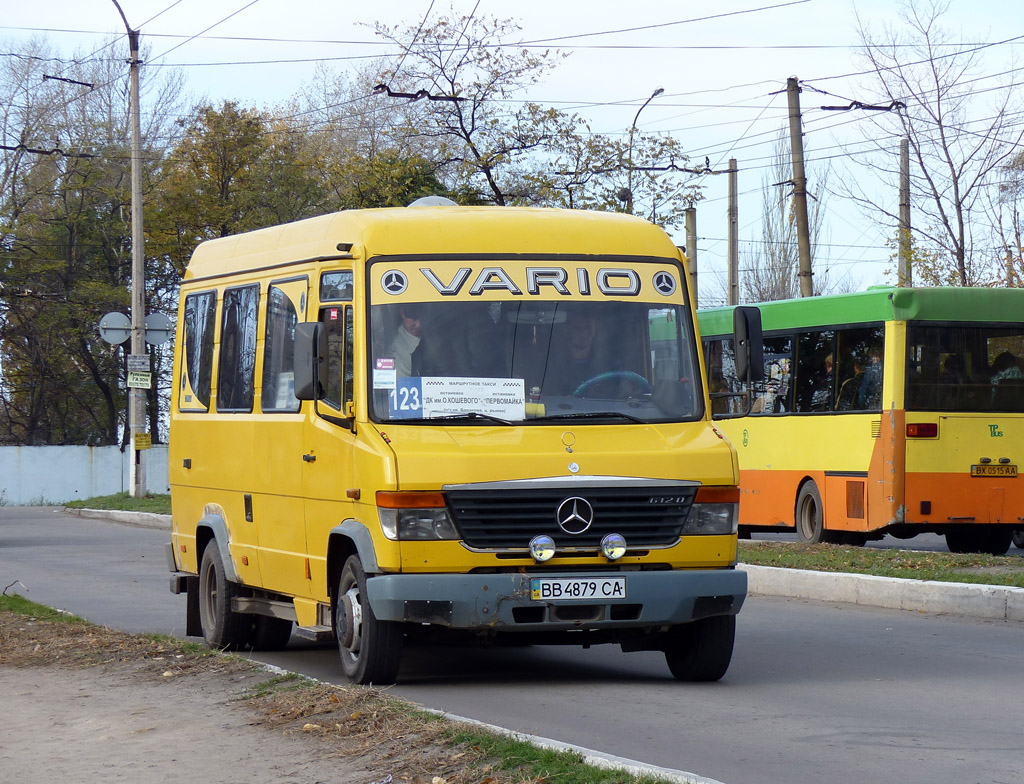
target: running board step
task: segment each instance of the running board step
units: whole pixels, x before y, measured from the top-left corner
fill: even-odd
[[[334,639],[334,633],[331,626],[323,625],[315,626],[297,626],[295,629],[296,636],[302,639],[315,641],[319,642],[330,641]]]

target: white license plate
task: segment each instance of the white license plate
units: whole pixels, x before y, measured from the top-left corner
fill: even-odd
[[[597,577],[593,578],[531,578],[531,599],[540,601],[557,600],[593,600],[624,599],[626,595],[626,579],[622,577]]]

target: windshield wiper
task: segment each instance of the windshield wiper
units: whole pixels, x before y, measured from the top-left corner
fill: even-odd
[[[549,421],[567,419],[610,418],[618,418],[640,424],[650,424],[647,420],[641,419],[630,414],[618,411],[588,411],[584,412],[567,412],[560,414],[554,414],[531,418],[529,421]]]
[[[506,426],[513,426],[512,421],[488,414],[479,412],[466,412],[464,413],[448,414],[431,417],[415,418],[407,418],[392,420],[390,421],[396,424],[415,423],[417,424],[424,423],[466,421],[473,421],[482,420]]]

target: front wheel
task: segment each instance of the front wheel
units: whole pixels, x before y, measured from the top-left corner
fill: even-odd
[[[734,646],[736,619],[734,615],[710,617],[672,628],[667,634],[665,646],[665,658],[672,675],[679,680],[698,682],[716,681],[722,678],[728,669]]]
[[[233,598],[238,595],[238,585],[227,580],[222,558],[216,541],[210,541],[205,548],[201,562],[199,577],[199,602],[200,620],[204,638],[211,647],[235,650],[248,647],[252,630],[252,617],[234,612],[231,606]]]
[[[1024,549],[1024,528],[1017,528],[1019,529],[1014,529],[1011,535],[1011,539],[1013,546],[1019,549]]]
[[[358,556],[350,556],[343,566],[335,598],[335,629],[343,671],[351,681],[361,684],[389,684],[394,682],[398,673],[404,639],[404,632],[401,623],[376,620],[368,601],[366,584],[367,579]]]

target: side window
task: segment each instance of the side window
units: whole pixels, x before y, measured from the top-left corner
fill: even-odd
[[[834,343],[834,331],[828,330],[801,333],[797,339],[796,375],[795,388],[795,411],[800,412],[831,411],[834,396],[835,382],[833,349]]]
[[[216,305],[216,291],[186,295],[184,307],[184,325],[179,396],[179,411],[209,411],[213,363],[214,332]]]
[[[261,387],[261,409],[266,412],[294,412],[300,409],[300,401],[294,396],[294,345],[296,325],[299,319],[299,309],[304,309],[307,284],[304,280],[277,285],[271,285],[268,290],[266,309],[266,320]],[[298,297],[297,303],[292,297]]]
[[[217,410],[222,411],[252,411],[253,407],[259,295],[259,285],[254,285],[225,290],[222,313],[217,382]]]
[[[351,306],[332,306],[321,309],[321,322],[327,331],[328,351],[325,377],[320,380],[324,391],[322,401],[339,411],[343,410],[345,402],[353,399],[353,315]]]
[[[733,340],[729,338],[718,338],[705,341],[706,361],[711,399],[712,413],[717,414],[742,413],[745,409],[743,399],[731,393],[743,393],[745,384],[736,376],[735,360],[733,348]]]
[[[793,411],[792,366],[793,336],[777,336],[764,338],[764,380],[753,384],[754,400],[750,411],[754,414],[784,413]]]
[[[884,327],[874,327],[839,330],[836,335],[836,360],[838,368],[838,391],[835,409],[839,411],[877,411],[881,409],[883,367]]]
[[[322,273],[320,281],[320,302],[339,301],[351,301],[353,289],[353,273],[349,270]]]

